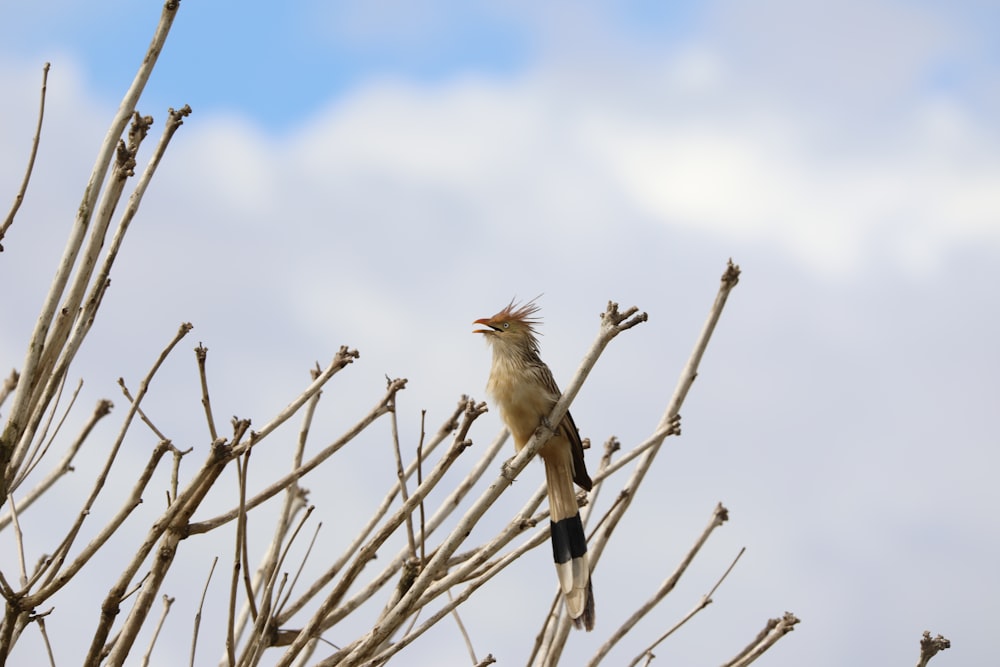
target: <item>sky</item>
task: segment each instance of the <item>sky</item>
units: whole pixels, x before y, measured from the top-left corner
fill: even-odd
[[[422,409],[436,429],[464,393],[483,401],[490,354],[470,324],[518,298],[542,297],[542,355],[565,384],[591,343],[608,299],[648,311],[650,321],[616,338],[602,357],[571,410],[583,434],[598,444],[615,434],[627,448],[653,432],[702,324],[729,257],[743,269],[682,414],[684,435],[667,443],[594,575],[599,624],[594,633],[572,635],[565,662],[578,665],[672,572],[721,500],[731,512],[678,587],[605,662],[622,665],[694,606],[744,545],[748,549],[709,607],[657,650],[657,664],[721,664],[748,643],[769,618],[791,610],[802,622],[762,659],[773,666],[914,663],[924,629],[953,641],[932,664],[988,664],[1000,615],[998,441],[1000,308],[993,288],[1000,280],[1000,9],[988,2],[550,2],[303,2],[265,5],[185,0],[138,109],[162,123],[168,107],[194,108],[169,148],[131,229],[96,324],[69,376],[85,380],[78,406],[109,396],[118,407],[96,434],[96,448],[113,437],[126,407],[115,381],[136,385],[182,321],[196,327],[154,380],[145,410],[175,442],[207,451],[192,347],[206,345],[216,414],[246,416],[259,425],[289,402],[343,343],[360,350],[361,358],[328,385],[312,431],[316,447],[333,439],[381,397],[386,376],[408,378],[397,412],[404,444],[414,452]],[[0,365],[18,368],[98,148],[160,15],[157,3],[42,1],[0,9],[0,189],[12,198],[21,179],[35,121],[42,64],[51,61],[45,124],[33,181],[0,255]],[[555,584],[547,550],[538,549],[468,602],[464,617],[477,653],[523,664]],[[361,516],[343,509],[376,505],[394,479],[383,422],[308,486],[332,553]],[[163,591],[177,597],[167,627],[184,641],[162,646],[152,665],[186,661],[192,619],[212,557],[231,558],[232,535],[193,542]],[[90,599],[95,614],[108,585],[97,571],[59,599],[48,625],[63,665],[88,644],[92,626],[58,613]],[[447,623],[405,653],[407,665],[469,664],[458,631]],[[39,516],[51,519],[82,501],[95,460],[86,457]],[[136,428],[109,489],[124,494],[155,438]],[[534,464],[505,496],[498,514],[515,511],[542,480]],[[493,410],[472,429],[473,442],[484,448],[502,427]],[[24,539],[37,558],[54,539],[39,528]],[[287,452],[260,453],[262,480],[269,465],[287,467]],[[221,654],[202,634],[199,665]],[[71,434],[90,409],[78,407],[67,421]],[[19,665],[37,641],[26,636]],[[4,572],[17,568],[5,546]]]

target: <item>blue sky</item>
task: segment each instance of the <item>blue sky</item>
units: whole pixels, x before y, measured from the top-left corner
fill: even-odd
[[[557,7],[529,9],[501,3],[404,2],[346,3],[299,2],[284,6],[261,6],[250,11],[240,2],[191,3],[183,8],[185,18],[175,26],[151,91],[152,103],[178,95],[200,109],[240,109],[272,128],[282,129],[294,124],[323,104],[376,76],[430,83],[469,73],[502,77],[528,69],[546,46],[544,22],[558,13]],[[95,90],[113,96],[135,71],[130,57],[148,43],[148,31],[158,17],[140,4],[111,1],[98,7],[56,3],[44,14],[33,8],[14,8],[4,37],[8,49],[42,58],[53,50],[69,50],[83,59]],[[579,13],[624,28],[642,40],[660,40],[665,36],[676,37],[697,11],[695,6],[678,6],[666,11],[655,3],[639,2],[583,7]],[[108,36],[94,40],[95,33]]]
[[[185,0],[140,109],[162,121],[167,107],[190,103],[195,111],[175,138],[125,244],[108,297],[75,372],[87,381],[81,403],[117,394],[116,378],[139,378],[182,320],[210,350],[218,412],[265,420],[300,390],[307,369],[347,343],[363,357],[330,389],[314,432],[324,441],[380,395],[385,375],[408,377],[399,426],[413,441],[421,408],[435,424],[464,392],[483,398],[489,354],[468,324],[519,297],[544,293],[542,353],[561,382],[574,371],[608,298],[648,310],[651,321],[613,342],[574,405],[575,422],[597,443],[614,434],[627,444],[642,440],[658,419],[730,256],[744,270],[684,411],[684,436],[665,450],[606,563],[597,572],[599,630],[611,631],[670,571],[721,499],[733,517],[671,599],[637,630],[634,648],[663,632],[707,590],[742,545],[748,553],[703,616],[660,649],[670,664],[720,664],[745,644],[768,618],[790,609],[804,620],[764,661],[770,665],[912,664],[923,629],[948,635],[954,646],[934,663],[984,664],[993,659],[1000,596],[996,416],[1000,398],[1000,319],[994,287],[1000,280],[1000,17],[994,3],[757,1],[693,3],[290,3],[286,6]],[[0,87],[6,99],[0,131],[0,192],[15,191],[34,122],[41,63],[52,61],[46,126],[32,187],[0,257],[0,363],[16,367],[101,138],[155,26],[160,7],[131,2],[35,2],[0,10]],[[528,654],[517,631],[490,618],[547,604],[552,569],[541,550],[510,578],[472,598],[467,613],[477,648],[517,665]],[[187,350],[167,363],[147,406],[176,441],[205,446]],[[313,500],[329,526],[345,503],[365,504],[384,471],[376,436],[343,455],[352,472],[313,483]],[[231,548],[224,542],[190,544],[197,595],[183,578],[170,582],[178,633],[186,633],[208,561]],[[446,646],[465,651],[444,631],[413,650],[412,664],[436,664]],[[603,636],[574,637],[572,659],[590,655]],[[500,426],[491,412],[473,438],[486,443]],[[98,596],[107,589],[96,579],[68,595]],[[260,461],[284,467],[280,452],[261,452]]]

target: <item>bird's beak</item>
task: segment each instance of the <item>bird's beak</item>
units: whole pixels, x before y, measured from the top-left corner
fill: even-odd
[[[474,333],[488,334],[499,329],[496,327],[489,322],[491,322],[490,318],[482,318],[474,321],[474,325],[475,324],[481,325],[488,328],[484,329],[477,329],[472,332]]]

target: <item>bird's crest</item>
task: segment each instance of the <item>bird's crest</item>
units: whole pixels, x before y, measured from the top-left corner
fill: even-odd
[[[527,326],[532,333],[536,333],[535,326],[541,322],[541,318],[534,316],[540,309],[536,302],[538,296],[526,303],[522,304],[517,304],[516,297],[502,310],[495,315],[492,320],[510,320],[517,321]]]

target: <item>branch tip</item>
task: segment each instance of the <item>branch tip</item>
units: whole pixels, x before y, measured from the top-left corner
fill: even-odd
[[[925,630],[920,641],[920,658],[918,663],[918,667],[925,667],[931,658],[940,651],[947,649],[951,647],[950,641],[939,634],[935,637],[931,637],[930,632]]]
[[[721,279],[723,286],[730,289],[738,284],[741,271],[739,265],[734,264],[732,258],[729,258],[726,268]]]

